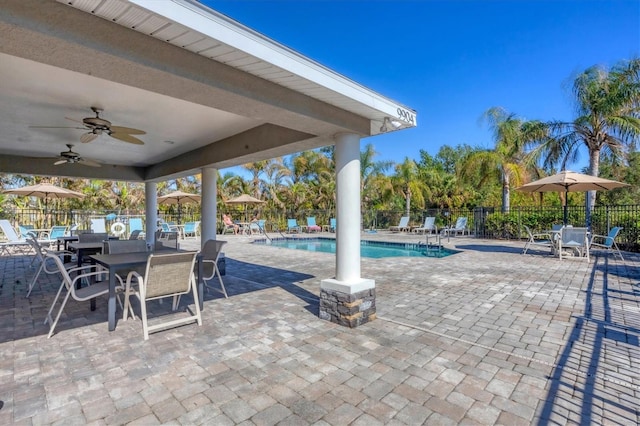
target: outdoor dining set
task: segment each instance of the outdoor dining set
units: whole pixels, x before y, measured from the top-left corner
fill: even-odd
[[[622,227],[613,227],[607,235],[603,235],[591,234],[587,227],[574,227],[571,225],[553,225],[552,229],[534,233],[526,226],[524,226],[528,238],[523,249],[523,254],[526,254],[528,250],[534,247],[542,247],[549,250],[549,253],[561,259],[572,258],[581,258],[589,261],[590,257],[590,251],[595,249],[604,250],[618,256],[623,260],[623,256],[617,244],[616,239]]]
[[[136,316],[132,299],[137,298],[139,307],[139,316],[142,320],[144,340],[148,340],[150,332],[162,330],[185,323],[195,322],[201,326],[205,284],[217,276],[219,283],[217,290],[227,297],[218,262],[225,241],[215,240],[206,241],[201,251],[186,251],[180,249],[178,232],[157,231],[152,245],[139,238],[121,239],[105,233],[84,232],[73,235],[66,233],[56,236],[32,233],[20,240],[8,221],[0,219],[0,226],[9,239],[16,237],[16,241],[3,243],[2,248],[12,255],[14,250],[22,254],[33,254],[31,266],[36,272],[29,281],[25,297],[29,298],[36,287],[47,274],[61,276],[61,281],[44,321],[49,327],[48,337],[52,337],[66,305],[70,298],[79,302],[90,301],[90,310],[96,310],[96,297],[108,295],[107,323],[109,332],[116,329],[116,303],[123,311],[123,320]],[[171,313],[153,317],[151,326],[148,321],[148,301],[172,297]],[[192,294],[193,308],[188,305],[185,310],[187,315],[177,313],[181,295]]]

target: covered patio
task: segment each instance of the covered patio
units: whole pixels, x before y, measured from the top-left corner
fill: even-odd
[[[375,277],[361,277],[358,250],[360,239],[360,139],[417,126],[416,111],[365,87],[195,1],[111,0],[107,2],[90,0],[8,0],[0,10],[0,172],[145,182],[145,223],[157,224],[157,182],[200,173],[202,177],[201,229],[202,241],[216,238],[217,170],[325,146],[335,146],[337,194],[338,250],[334,272],[327,275],[320,286],[333,297],[348,297],[375,289]],[[145,232],[148,243],[153,243],[154,232]]]
[[[59,280],[50,279],[27,300],[24,296],[27,279],[33,274],[28,257],[3,257],[0,261],[0,343],[1,423],[210,424],[422,424],[579,424],[637,424],[640,379],[639,320],[640,257],[625,253],[625,260],[596,254],[589,265],[580,261],[561,261],[539,251],[522,256],[522,243],[455,237],[446,245],[462,252],[445,258],[412,258],[362,259],[363,274],[376,277],[378,319],[353,330],[317,319],[319,282],[333,270],[333,254],[291,250],[250,244],[251,237],[228,235],[225,283],[229,299],[214,291],[206,293],[202,327],[186,326],[153,335],[145,344],[140,321],[119,321],[115,332],[106,332],[106,300],[98,300],[98,310],[91,312],[87,303],[70,304],[54,338],[46,339],[48,328],[41,323]],[[415,242],[416,236],[382,233],[365,237]]]

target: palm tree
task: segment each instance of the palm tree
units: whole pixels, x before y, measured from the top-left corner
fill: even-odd
[[[424,207],[425,200],[423,195],[428,189],[425,183],[420,179],[418,167],[415,162],[407,157],[401,164],[396,165],[395,169],[395,173],[391,178],[392,184],[395,191],[403,197],[405,204],[405,214],[409,217],[412,199],[420,207]]]
[[[520,184],[526,174],[525,147],[527,142],[540,139],[541,125],[537,122],[526,122],[512,113],[509,113],[501,107],[492,107],[484,113],[483,118],[488,121],[494,135],[495,145],[494,150],[483,150],[474,152],[465,160],[460,172],[463,178],[468,178],[472,175],[480,180],[474,182],[476,187],[483,186],[490,180],[494,179],[500,182],[502,187],[502,213],[508,213],[510,209],[510,196],[511,186]]]
[[[546,167],[560,164],[562,169],[578,159],[580,147],[585,146],[589,154],[589,175],[599,176],[601,155],[606,155],[614,159],[624,159],[627,148],[634,147],[640,135],[640,59],[636,58],[630,61],[618,63],[609,70],[602,66],[592,66],[574,79],[572,90],[575,99],[578,116],[571,122],[553,121],[547,123],[553,137],[549,139],[538,148],[544,157]],[[590,213],[595,205],[595,191],[590,191],[588,198],[587,213]]]

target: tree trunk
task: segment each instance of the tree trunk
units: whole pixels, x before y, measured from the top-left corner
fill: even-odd
[[[510,209],[510,182],[509,175],[503,172],[502,203],[502,213],[508,213]]]
[[[406,193],[406,215],[409,216],[410,214],[410,207],[411,195],[411,191],[409,188]]]
[[[596,198],[596,191],[592,190],[587,192],[585,201],[586,205],[585,214],[586,222],[586,226],[590,228],[591,224],[591,214],[595,206]],[[589,167],[589,174],[593,176],[598,177],[599,173],[600,153],[600,149],[592,149],[589,153],[590,158]]]

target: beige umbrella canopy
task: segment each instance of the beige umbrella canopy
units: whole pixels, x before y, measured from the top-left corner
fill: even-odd
[[[261,204],[265,202],[247,194],[242,194],[242,195],[226,201],[227,204],[240,204],[244,206],[245,216],[245,221],[247,221],[246,211],[247,205],[252,204]]]
[[[201,201],[201,196],[197,194],[189,193],[181,191],[175,191],[170,193],[163,196],[158,197],[159,204],[178,204],[178,223],[180,223],[181,217],[182,203],[197,203]]]
[[[588,175],[569,171],[564,171],[524,185],[515,189],[525,192],[565,192],[564,219],[564,223],[567,224],[568,214],[566,193],[571,192],[584,192],[594,190],[608,190],[626,186],[630,186],[629,184]]]
[[[7,189],[2,192],[8,194],[24,196],[33,196],[43,198],[45,202],[45,218],[47,214],[48,204],[48,198],[60,199],[63,198],[83,198],[85,195],[81,193],[47,183],[42,183],[34,185],[19,188]]]

